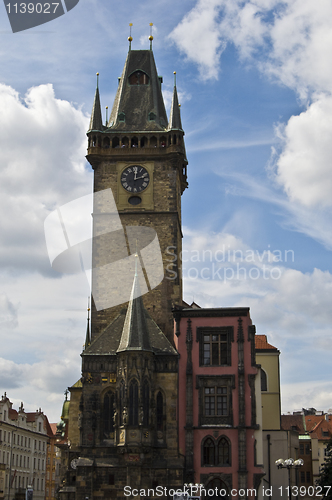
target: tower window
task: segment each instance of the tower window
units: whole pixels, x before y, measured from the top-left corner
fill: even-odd
[[[118,118],[119,122],[125,122],[125,114],[124,112],[120,112],[118,115]]]
[[[104,438],[111,438],[110,434],[113,433],[114,427],[113,417],[114,413],[114,393],[110,391],[105,394],[104,398],[103,411],[103,422]]]
[[[156,114],[152,112],[150,112],[148,116],[149,121],[155,121],[156,117]]]
[[[156,408],[157,426],[157,430],[159,431],[163,431],[163,417],[164,413],[163,402],[163,396],[161,392],[159,391],[157,395]]]
[[[138,425],[138,384],[136,380],[135,380],[131,382],[129,389],[129,425],[134,425],[132,426]]]
[[[142,400],[143,406],[143,424],[144,426],[148,426],[149,424],[149,385],[147,381],[145,381],[143,385],[143,392],[142,396],[143,396]]]
[[[136,71],[129,76],[129,84],[132,85],[148,85],[149,83],[149,78],[147,74],[145,72],[141,71],[137,70],[139,71]]]

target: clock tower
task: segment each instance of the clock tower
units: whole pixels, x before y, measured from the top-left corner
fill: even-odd
[[[129,37],[130,46],[109,119],[103,125],[97,75],[97,86],[88,134],[88,159],[94,171],[94,185],[95,203],[93,217],[94,226],[92,288],[93,297],[91,325],[92,341],[117,317],[123,307],[123,303],[128,302],[134,274],[134,254],[138,253],[144,307],[171,342],[173,338],[173,323],[172,308],[182,303],[181,251],[182,247],[181,214],[181,196],[187,185],[187,162],[176,86],[175,73],[172,103],[169,120],[166,114],[162,93],[162,77],[158,75],[152,50],[152,37],[150,37],[150,50],[131,50],[131,37]],[[111,227],[105,220],[114,217],[119,223]],[[96,195],[102,191],[106,194],[97,199]]]

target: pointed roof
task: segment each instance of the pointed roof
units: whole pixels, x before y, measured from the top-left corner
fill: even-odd
[[[102,120],[102,115],[101,111],[100,98],[98,84],[98,73],[97,75],[97,86],[96,88],[94,101],[91,115],[89,127],[88,131],[95,130],[101,130],[103,129]]]
[[[176,74],[174,71],[174,84],[172,102],[171,106],[170,117],[168,125],[168,130],[176,129],[179,130],[183,130],[182,127],[180,112],[180,108],[178,100],[177,90],[176,86],[175,75]]]
[[[151,131],[166,130],[168,122],[161,90],[161,86],[162,78],[158,76],[154,58],[152,50],[129,50],[119,84],[113,107],[108,125],[112,130],[137,131]]]
[[[89,327],[90,318],[89,314],[90,310],[89,304],[88,306],[88,310],[87,327],[85,342],[84,346],[85,350],[91,343],[90,326]]]
[[[135,275],[132,289],[129,303],[123,328],[119,346],[116,352],[119,352],[127,350],[152,351],[149,340],[147,324],[145,314],[139,283],[137,269],[137,259],[136,264]]]

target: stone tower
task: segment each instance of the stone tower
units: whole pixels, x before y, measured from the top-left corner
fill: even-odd
[[[154,489],[158,487],[179,489],[183,486],[184,460],[178,449],[177,395],[178,391],[178,354],[173,345],[173,306],[182,302],[181,266],[175,258],[181,251],[181,194],[187,186],[185,149],[175,81],[170,117],[167,121],[161,90],[162,79],[157,73],[152,50],[134,50],[130,48],[119,84],[110,118],[103,126],[98,83],[88,133],[88,160],[94,169],[93,256],[91,333],[88,325],[82,359],[82,378],[70,388],[71,395],[68,422],[68,440],[65,458],[68,470],[60,493],[65,500],[82,500],[94,498],[125,498],[125,488]],[[130,288],[125,300],[116,300],[128,286],[129,282]]]
[[[91,328],[92,339],[99,335],[121,311],[121,304],[128,301],[134,273],[134,253],[138,251],[144,306],[168,339],[173,342],[173,320],[171,311],[173,306],[182,302],[182,281],[180,260],[182,245],[181,218],[181,196],[187,185],[187,164],[175,78],[170,117],[168,121],[161,91],[162,77],[158,75],[152,50],[131,50],[131,40],[130,47],[122,74],[119,79],[117,92],[109,120],[103,126],[98,83],[88,132],[88,159],[94,171],[94,195],[104,190],[111,190],[115,203],[110,208],[110,202],[106,195],[99,198],[94,207],[94,233],[92,285],[93,293]],[[124,290],[124,296],[117,300]],[[113,221],[106,222],[107,217]]]

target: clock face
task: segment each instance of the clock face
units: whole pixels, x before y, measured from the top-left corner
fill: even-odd
[[[132,165],[125,168],[121,175],[121,184],[125,190],[131,193],[139,193],[143,191],[148,187],[150,180],[149,174],[147,170],[143,166],[137,165]]]

